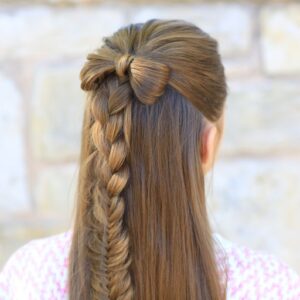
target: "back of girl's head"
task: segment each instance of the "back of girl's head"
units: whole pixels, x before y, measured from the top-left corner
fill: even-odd
[[[226,85],[223,66],[219,55],[217,42],[196,26],[183,20],[165,20],[153,19],[143,23],[131,24],[118,30],[110,37],[105,37],[101,47],[89,55],[81,71],[81,86],[87,93],[83,127],[76,211],[69,264],[69,299],[135,299],[140,300],[175,299],[225,299],[225,287],[220,279],[219,269],[206,209],[204,182],[200,153],[202,131],[206,121],[216,122],[221,117],[226,97]]]

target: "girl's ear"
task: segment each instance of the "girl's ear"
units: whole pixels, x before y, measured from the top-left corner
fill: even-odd
[[[218,131],[216,127],[216,125],[207,122],[203,131],[201,139],[201,149],[200,153],[203,172],[205,174],[212,168],[216,154],[218,145],[218,140],[219,136]]]
[[[224,132],[225,120],[225,108],[219,120],[215,123],[210,122],[206,120],[201,139],[201,149],[200,154],[203,172],[205,174],[210,171],[213,166],[218,150],[220,144],[223,137]]]

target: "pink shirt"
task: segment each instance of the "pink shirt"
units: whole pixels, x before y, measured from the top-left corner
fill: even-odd
[[[68,252],[70,247],[71,237],[71,230],[39,239],[33,239],[15,251],[9,258],[0,274],[0,299],[19,300],[57,300],[68,299],[67,280]],[[228,258],[228,271],[227,299],[232,300],[300,300],[300,277],[289,266],[272,255],[252,250],[246,247],[237,245],[225,239],[215,232],[214,237],[222,246]]]

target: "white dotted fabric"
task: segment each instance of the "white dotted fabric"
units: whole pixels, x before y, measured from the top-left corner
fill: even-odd
[[[32,240],[18,249],[9,257],[0,274],[0,299],[3,300],[57,300],[68,299],[67,278],[68,255],[71,241],[71,230],[65,232],[43,238]],[[228,272],[227,289],[227,300],[300,300],[300,279],[296,272],[292,270],[289,266],[272,255],[255,251],[248,248],[234,244],[215,233],[214,236],[215,241],[224,249],[227,257],[227,268]],[[218,261],[224,256],[217,254]]]

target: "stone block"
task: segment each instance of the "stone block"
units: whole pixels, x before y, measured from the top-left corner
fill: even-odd
[[[102,37],[110,34],[124,24],[124,19],[123,12],[119,9],[103,5],[98,7],[80,7],[64,8],[58,9],[45,6],[25,6],[12,10],[4,10],[0,11],[0,34],[1,38],[0,59],[23,58],[35,57],[50,59],[48,58],[67,56],[79,56],[83,55],[97,47],[101,42]]]
[[[225,160],[219,160],[212,171],[207,176],[207,194],[210,214],[214,229],[233,241],[261,251],[265,251],[274,254],[283,259],[300,272],[300,257],[299,253],[300,241],[298,237],[300,224],[299,213],[300,197],[300,159],[277,158],[277,159],[236,158]]]
[[[285,74],[300,74],[300,3],[292,3],[294,4],[278,5],[270,5],[262,9],[260,18],[261,26],[261,46],[263,65],[265,72],[272,75]]]
[[[260,72],[260,63],[259,58],[256,52],[254,51],[245,57],[223,58],[222,61],[225,69],[225,73],[226,77],[228,80],[235,79],[247,78],[247,79],[256,77]]]
[[[36,211],[40,216],[49,217],[59,217],[63,219],[67,222],[71,221],[75,199],[75,193],[77,185],[77,167],[73,164],[69,164],[65,165],[55,165],[42,168],[35,174],[34,187],[34,202]]]
[[[298,80],[285,80],[277,79],[269,80],[257,78],[249,80],[233,80],[229,81],[229,92],[226,106],[225,119],[225,128],[224,135],[220,150],[220,155],[276,155],[280,154],[289,155],[297,155],[300,151],[300,128],[299,124],[300,114],[300,89]]]
[[[25,116],[23,99],[21,95],[13,81],[0,73],[1,106],[0,113],[0,135],[1,139],[0,154],[0,217],[8,213],[27,211],[30,209],[30,204],[29,193],[27,183],[27,178],[25,144],[25,123],[24,125]]]
[[[252,48],[253,40],[253,7],[249,5],[232,4],[224,3],[216,3],[212,4],[186,5],[177,5],[169,6],[159,5],[148,7],[142,7],[137,9],[131,10],[130,22],[143,22],[148,19],[152,18],[173,19],[175,18],[187,20],[195,24],[218,40],[221,52],[222,55],[226,56],[247,55]]]
[[[52,66],[42,68],[37,71],[34,86],[34,90],[31,108],[30,129],[30,140],[34,158],[39,160],[58,161],[77,159],[80,148],[80,135],[82,124],[85,99],[85,95],[80,88],[79,74],[81,65],[71,64],[72,65]]]

